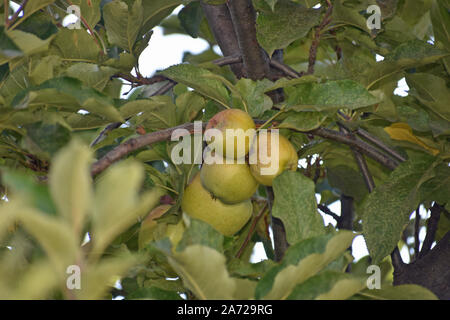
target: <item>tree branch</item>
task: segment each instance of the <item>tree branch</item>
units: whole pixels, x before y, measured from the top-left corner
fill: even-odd
[[[374,181],[372,176],[368,168],[367,163],[363,155],[358,151],[353,148],[351,148],[352,151],[355,159],[362,175],[367,188],[369,192],[372,192],[375,187]],[[348,130],[344,127],[340,125],[340,130],[345,134],[347,134],[353,137],[354,139],[354,135]]]
[[[381,153],[376,149],[367,143],[361,140],[356,139],[352,136],[325,128],[318,128],[308,132],[310,133],[328,139],[343,143],[370,157],[381,164],[390,169],[393,170],[397,167],[398,163],[384,154]]]
[[[285,252],[289,246],[286,237],[286,232],[283,223],[280,219],[273,217],[271,213],[272,226],[274,246],[275,257],[275,261],[279,262],[283,259]],[[270,212],[272,212],[273,205],[274,201],[274,195],[272,187],[266,187],[266,191],[269,205]]]
[[[220,48],[224,56],[240,56],[241,52],[240,51],[238,41],[234,29],[229,10],[226,4],[218,5],[209,5],[201,1],[201,5],[207,21]],[[232,71],[238,79],[243,77],[242,63],[230,66]]]
[[[420,209],[420,204],[419,204],[415,212],[415,219],[414,238],[414,253],[415,259],[418,259],[419,255],[420,243],[419,237],[420,225],[420,221],[421,219],[419,211]]]
[[[245,239],[240,248],[236,254],[235,257],[239,259],[241,256],[252,237],[259,221],[266,211],[267,207],[268,209],[269,204],[270,203],[266,202],[258,214],[253,220],[247,235]]]
[[[316,28],[313,40],[310,49],[309,53],[309,57],[308,68],[306,74],[313,74],[314,72],[314,68],[316,60],[317,52],[318,47],[320,42],[321,32],[324,27],[329,24],[331,20],[331,16],[333,7],[331,1],[327,0],[328,8],[324,16],[322,21],[318,27]]]
[[[134,138],[127,140],[125,143],[121,144],[109,152],[104,156],[92,165],[91,170],[91,175],[94,176],[100,173],[108,167],[113,163],[119,160],[126,155],[145,146],[150,145],[157,142],[169,140],[171,138],[172,132],[178,129],[186,129],[190,134],[193,133],[194,127],[194,123],[188,123],[183,125],[155,132],[153,132]]]
[[[244,76],[253,80],[259,80],[265,77],[269,78],[270,69],[269,64],[269,59],[257,42],[255,21],[256,19],[256,13],[253,7],[251,0],[228,0],[227,4],[230,12],[231,18],[238,42],[243,61],[244,69]]]
[[[431,208],[431,210],[430,208],[431,213],[430,217],[427,222],[427,231],[426,236],[423,243],[422,248],[420,252],[418,257],[419,259],[426,255],[430,250],[433,243],[435,239],[435,235],[437,230],[437,228],[441,213],[444,208],[435,202]]]
[[[335,213],[330,210],[327,206],[322,204],[318,204],[318,208],[323,212],[328,215],[329,215],[336,220],[336,221],[339,225],[341,217],[339,216]]]
[[[17,11],[15,12],[11,18],[12,19],[8,19],[9,3],[9,1],[7,0],[5,0],[5,15],[6,15],[5,21],[5,25],[6,29],[15,24],[20,14],[24,9],[28,2],[28,0],[24,0],[21,4]],[[6,4],[7,3],[8,1],[8,4]]]

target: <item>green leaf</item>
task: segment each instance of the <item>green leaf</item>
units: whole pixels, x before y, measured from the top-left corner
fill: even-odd
[[[239,94],[239,97],[244,100],[249,113],[252,117],[257,118],[263,115],[266,110],[270,110],[272,107],[272,101],[269,96],[265,95],[264,92],[266,92],[267,88],[273,85],[273,83],[266,79],[257,81],[253,81],[250,79],[240,78],[234,87]]]
[[[4,26],[0,26],[0,64],[1,64],[5,63],[11,59],[12,59],[23,56],[23,52],[21,50],[8,35],[4,30]]]
[[[197,298],[201,300],[232,299],[236,288],[236,282],[229,275],[225,265],[226,260],[224,256],[215,250],[206,246],[196,245],[185,247],[184,251],[177,253],[172,257],[168,257],[170,264],[183,280],[186,287],[194,293]]]
[[[360,84],[351,80],[339,80],[335,81],[330,81],[323,83],[312,83],[312,82],[301,84],[290,90],[288,99],[287,100],[288,110],[292,109],[296,111],[322,111],[333,110],[341,108],[356,109],[372,105],[378,102],[378,99],[372,95]]]
[[[35,54],[44,52],[48,50],[50,43],[54,37],[52,36],[45,40],[43,40],[31,33],[24,32],[19,30],[14,30],[7,33],[9,37],[25,55],[29,56]]]
[[[180,124],[193,121],[205,106],[206,102],[204,98],[200,95],[192,91],[188,91],[178,96],[176,100],[176,104],[177,124]]]
[[[101,18],[101,14],[100,9],[102,0],[71,0],[71,4],[79,6],[81,15],[84,20],[91,29],[95,29],[94,28],[100,20]]]
[[[432,292],[425,288],[418,285],[410,284],[405,284],[403,285],[393,286],[385,285],[380,289],[371,290],[367,289],[357,294],[371,299],[378,300],[439,300]]]
[[[148,212],[158,204],[160,197],[163,193],[158,189],[153,189],[145,193],[139,197],[138,193],[143,181],[143,169],[138,163],[132,162],[120,163],[107,170],[103,176],[99,178],[96,189],[93,219],[93,228],[94,246],[93,251],[96,255],[100,255],[109,243],[122,232],[123,232],[134,223],[136,223],[138,218]]]
[[[415,73],[406,75],[406,80],[411,90],[410,94],[418,99],[423,104],[429,108],[434,112],[446,120],[450,122],[450,109],[448,106],[448,101],[450,101],[450,91],[446,84],[446,80],[428,73]]]
[[[285,171],[279,176],[275,178],[273,185],[275,200],[273,206],[272,215],[282,220],[286,230],[286,235],[288,243],[293,244],[308,238],[323,234],[325,231],[323,219],[318,212],[315,195],[315,187],[314,182],[299,172]]]
[[[379,62],[368,68],[361,73],[361,81],[366,84],[369,89],[379,82],[385,79],[389,79],[405,69],[411,68],[415,68],[432,63],[448,55],[449,54],[424,41],[416,40],[412,40],[398,45],[393,51],[386,55],[384,60]]]
[[[450,50],[450,22],[448,10],[449,5],[447,0],[447,8],[445,2],[446,1],[439,1],[435,0],[432,5],[430,13],[432,23],[435,40],[441,42],[445,46],[447,50]]]
[[[335,188],[339,189],[342,194],[353,197],[357,202],[361,201],[368,192],[363,178],[360,172],[349,166],[345,165],[340,165],[334,166],[327,167],[327,177],[330,185]]]
[[[17,194],[24,203],[41,211],[52,215],[56,215],[56,209],[47,186],[36,183],[30,175],[5,169],[1,170],[2,183],[11,189],[12,196],[10,198],[14,198],[14,194]]]
[[[130,53],[133,53],[133,48],[144,20],[144,14],[141,0],[135,1],[131,8],[124,2],[119,0],[115,0],[108,3],[103,7],[103,17],[105,21],[105,26],[109,42],[126,50]]]
[[[374,263],[378,263],[385,257],[391,253],[401,238],[401,233],[409,220],[409,216],[413,210],[417,207],[419,200],[418,190],[422,183],[429,179],[433,176],[434,158],[426,155],[419,155],[399,165],[390,175],[385,183],[377,186],[371,194],[367,197],[362,205],[361,212],[363,212],[363,232],[369,251]]]
[[[120,112],[123,118],[127,118],[139,114],[136,118],[136,124],[142,124],[149,129],[163,129],[172,127],[176,125],[176,108],[169,96],[156,96],[149,99],[142,99],[131,101],[125,104],[120,108]]]
[[[53,160],[49,176],[50,191],[60,214],[69,221],[75,233],[81,236],[86,215],[92,204],[92,198],[93,192],[90,171],[91,151],[75,139],[72,143],[58,153]]]
[[[304,282],[296,286],[287,299],[294,300],[345,300],[362,290],[366,287],[365,279],[363,278],[356,277],[347,273],[336,272],[332,271],[325,271],[310,278]]]
[[[297,243],[288,248],[281,263],[270,269],[260,280],[255,291],[255,299],[286,299],[297,285],[305,281],[319,272],[333,261],[340,257],[351,244],[355,235],[349,231],[340,231],[335,234],[326,234],[312,238],[307,239]]]
[[[85,86],[93,88],[101,92],[106,86],[110,80],[111,76],[112,76],[118,72],[118,70],[114,68],[102,66],[99,66],[95,64],[87,63],[76,63],[69,67],[66,71],[67,76],[78,79],[78,80],[82,81]]]
[[[23,11],[23,14],[19,20],[18,18],[18,20],[14,26],[15,27],[16,27],[25,20],[36,12],[51,4],[55,2],[55,0],[36,0],[34,1],[28,1]]]
[[[214,74],[205,69],[186,64],[180,64],[171,67],[161,72],[161,74],[177,82],[182,83],[194,89],[204,96],[214,100],[227,108],[229,104],[229,95],[227,90],[220,80],[207,77],[209,76],[214,76]]]
[[[326,113],[320,112],[310,112],[306,111],[304,112],[288,112],[286,117],[279,126],[279,128],[284,128],[291,129],[299,131],[309,131],[317,128],[324,122],[327,117]]]
[[[188,34],[193,38],[197,38],[199,33],[200,25],[203,19],[203,11],[200,4],[200,1],[194,1],[183,7],[183,9],[179,12],[178,16],[181,25]]]
[[[24,125],[24,127],[27,131],[26,144],[29,150],[48,158],[54,155],[57,151],[63,147],[69,142],[71,137],[71,133],[69,129],[59,123],[49,123],[38,122],[30,124]]]
[[[99,57],[101,50],[94,40],[92,36],[84,30],[79,30],[75,29],[71,30],[67,28],[62,28],[57,34],[52,44],[54,46],[51,54],[56,54],[69,61],[82,61],[96,63]]]
[[[77,79],[66,77],[53,78],[35,87],[31,87],[24,90],[19,94],[15,96],[11,103],[14,108],[19,109],[25,108],[31,104],[38,105],[38,104],[49,105],[53,105],[59,108],[64,107],[73,111],[77,111],[82,108],[92,113],[100,115],[113,121],[118,121],[123,122],[123,118],[120,115],[119,111],[115,108],[113,99],[105,95],[90,87],[86,87]]]
[[[210,225],[200,220],[195,219],[191,218],[189,227],[184,231],[183,236],[176,249],[178,252],[182,251],[187,247],[193,245],[200,245],[208,247],[216,250],[219,252],[223,252],[223,245],[224,237]]]
[[[143,26],[140,34],[144,34],[148,32],[161,22],[165,18],[170,15],[173,10],[183,2],[182,0],[154,0],[150,1],[146,0],[142,3],[144,15]]]
[[[278,0],[265,0],[265,1],[270,7],[273,12],[275,8],[276,3],[277,5]]]
[[[257,37],[259,43],[267,52],[271,56],[276,49],[283,49],[296,40],[305,37],[311,29],[314,26],[319,23],[319,21],[321,10],[312,9],[308,9],[300,5],[287,1],[279,1],[275,7],[275,11],[264,11],[259,13],[256,21]]]

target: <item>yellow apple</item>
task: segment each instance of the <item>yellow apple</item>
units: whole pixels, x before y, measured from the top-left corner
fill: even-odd
[[[280,134],[273,134],[269,131],[261,131],[253,143],[249,158],[250,164],[250,170],[255,179],[260,183],[267,186],[272,186],[273,179],[286,170],[296,171],[298,163],[298,158],[297,153],[293,146],[289,141],[289,140]],[[262,156],[260,155],[265,155],[268,157]]]
[[[223,234],[227,236],[231,236],[238,232],[248,221],[252,214],[252,204],[250,200],[248,200],[235,204],[226,204],[211,195],[202,185],[199,172],[196,175],[184,191],[181,207],[185,213],[192,217],[206,222]]]
[[[241,164],[236,163],[226,164],[208,164],[204,163],[200,172],[201,182],[206,189],[223,202],[229,204],[233,204],[241,202],[250,198],[255,192],[258,186],[257,182],[251,174],[249,166],[245,163]]]
[[[210,119],[206,127],[206,136],[209,140],[208,130],[213,129],[217,129],[218,131],[212,134],[210,141],[208,141],[209,146],[214,148],[215,152],[216,152],[224,157],[237,159],[245,157],[248,153],[252,142],[255,136],[255,124],[252,118],[245,112],[239,109],[227,109],[216,114]]]

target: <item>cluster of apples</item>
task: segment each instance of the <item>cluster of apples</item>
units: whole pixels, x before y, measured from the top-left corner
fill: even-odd
[[[260,184],[271,186],[273,179],[285,170],[296,170],[298,162],[298,155],[289,140],[278,134],[276,140],[269,130],[260,132],[255,136],[237,135],[233,136],[234,143],[227,142],[226,129],[240,129],[244,132],[249,129],[255,130],[256,126],[252,118],[244,111],[237,109],[227,109],[215,115],[208,123],[206,129],[218,129],[223,133],[208,143],[211,145],[215,143],[223,148],[215,148],[215,152],[219,153],[224,159],[223,163],[203,164],[200,172],[195,175],[184,191],[181,207],[183,211],[191,217],[205,221],[226,236],[232,236],[246,224],[252,215],[253,207],[250,199]],[[271,159],[273,145],[275,146],[279,156],[274,158],[278,162],[275,166],[276,171],[265,175],[263,169],[270,167],[273,163],[262,161],[259,156],[258,148],[266,148],[263,152]],[[252,157],[252,152],[258,152],[255,156],[256,161],[248,164],[248,158]],[[227,152],[226,148],[232,144],[235,152]],[[233,161],[226,161],[229,154],[233,157]],[[243,156],[247,161],[236,161]],[[244,143],[237,143],[239,139],[245,139]],[[260,138],[267,143],[259,143]],[[251,157],[246,158],[249,152]]]

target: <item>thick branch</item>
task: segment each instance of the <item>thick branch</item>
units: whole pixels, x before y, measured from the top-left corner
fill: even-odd
[[[425,255],[421,258],[416,260],[412,263],[403,265],[400,269],[395,268],[394,277],[394,285],[407,284],[417,284],[425,287],[429,289],[441,299],[446,300],[450,300],[450,232],[447,232],[445,236]]]
[[[269,59],[257,42],[255,20],[256,22],[256,13],[253,7],[251,0],[230,0],[227,2],[236,35],[243,60],[245,77],[250,78],[253,80],[258,80],[269,76],[270,70],[269,63]]]
[[[220,5],[209,5],[201,2],[201,5],[209,25],[218,44],[224,56],[240,56],[240,51],[230,14],[226,4]],[[238,64],[234,65],[231,65],[230,68],[238,79],[243,77],[242,64]]]
[[[108,153],[103,157],[93,164],[91,168],[91,175],[94,176],[98,174],[104,170],[108,167],[113,163],[119,160],[126,155],[145,146],[150,145],[157,142],[169,140],[173,132],[178,129],[183,129],[187,130],[187,134],[193,133],[194,127],[194,123],[188,123],[183,125],[155,132],[150,133],[128,140],[124,143],[118,146]]]
[[[444,208],[438,204],[434,203],[430,210],[431,212],[429,220],[428,218],[427,227],[427,231],[426,236],[423,243],[422,248],[419,254],[419,258],[421,258],[427,254],[430,250],[432,245],[435,240],[435,236],[437,229],[440,216],[441,213]]]
[[[275,257],[275,261],[280,261],[283,259],[285,252],[289,246],[286,237],[286,232],[283,223],[280,219],[273,217],[271,213],[271,215],[274,246]],[[274,204],[274,195],[272,187],[266,187],[266,191],[268,199],[269,206],[270,212],[272,212],[273,202]]]

